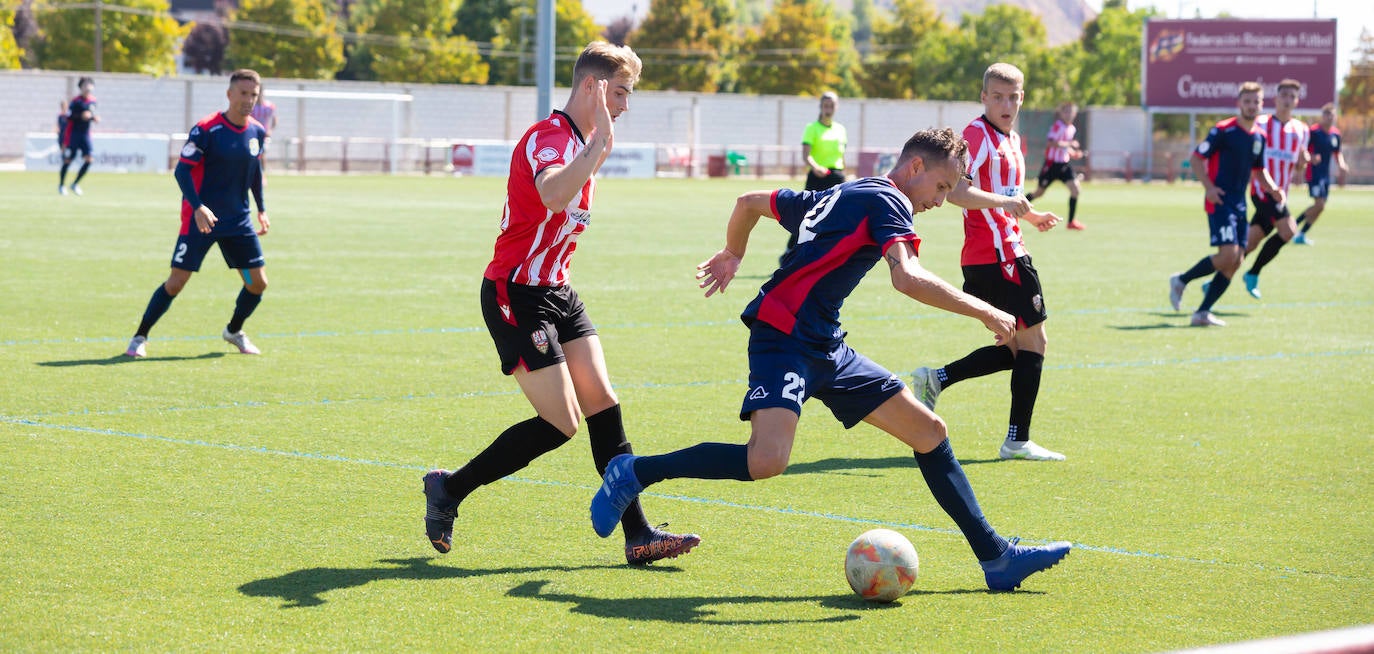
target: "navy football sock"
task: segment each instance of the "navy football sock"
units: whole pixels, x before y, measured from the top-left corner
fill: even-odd
[[[1187,271],[1180,275],[1180,279],[1186,284],[1194,280],[1215,272],[1215,268],[1210,255],[1203,258]]]
[[[446,480],[445,489],[449,494],[460,502],[478,487],[489,484],[524,468],[536,458],[568,442],[569,438],[550,423],[537,416],[508,428],[480,453]]]
[[[151,328],[169,308],[175,297],[167,292],[164,285],[159,285],[150,298],[141,322],[136,333],[137,336],[142,336],[146,338]]]
[[[594,462],[598,475],[604,475],[607,463],[618,454],[632,454],[633,450],[624,431],[621,408],[618,404],[585,418]],[[637,498],[625,509],[621,519],[623,533],[627,539],[633,539],[650,526]]]
[[[70,165],[70,161],[65,161],[62,165],[60,169],[59,182],[59,186],[65,185],[65,181],[68,170]]]
[[[81,180],[85,175],[90,168],[91,162],[83,162],[83,164],[80,168],[73,182],[73,186],[79,184]]]
[[[261,294],[253,294],[245,287],[241,289],[236,301],[235,310],[226,328],[231,333],[238,333],[242,328],[243,324],[256,308],[260,302],[262,297]]]
[[[948,364],[936,372],[943,389],[963,380],[986,375],[1013,368],[1015,357],[1008,346],[985,346],[974,351],[959,360]]]
[[[716,443],[701,443],[694,446],[666,454],[640,457],[635,462],[634,470],[637,478],[643,486],[674,478],[719,479],[732,479],[740,481],[752,481],[748,466],[747,445]]]
[[[1028,441],[1031,420],[1039,389],[1044,358],[1042,354],[1020,350],[1017,354],[1012,370],[1010,383],[1012,396],[1010,412],[1008,440]]]
[[[966,476],[954,455],[947,439],[929,454],[915,453],[916,460],[930,491],[944,511],[953,519],[965,537],[979,561],[989,561],[1000,557],[1009,543],[994,530],[984,516]]]
[[[1213,278],[1202,303],[1198,308],[1198,312],[1209,311],[1212,307],[1219,299],[1229,286],[1231,279],[1218,272]]]

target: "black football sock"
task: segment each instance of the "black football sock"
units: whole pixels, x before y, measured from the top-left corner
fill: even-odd
[[[550,423],[537,416],[508,428],[480,453],[446,480],[445,489],[449,494],[460,502],[478,487],[488,484],[521,470],[536,458],[568,442],[569,438]]]
[[[924,454],[916,452],[915,457],[921,472],[932,494],[940,506],[955,522],[965,537],[979,561],[989,561],[1000,557],[1008,546],[1007,541],[996,532],[985,518],[965,473],[952,452],[952,448],[947,438],[932,452]]]
[[[151,328],[169,308],[175,297],[167,292],[164,285],[158,285],[151,297],[135,336],[142,336],[146,338]]]
[[[1215,272],[1215,268],[1210,255],[1200,260],[1191,268],[1187,271],[1181,274],[1180,278],[1184,283],[1188,283],[1194,280]]]
[[[1281,234],[1276,233],[1268,238],[1258,253],[1254,262],[1248,273],[1252,275],[1259,275],[1263,268],[1276,257],[1279,251],[1287,242],[1282,238]]]
[[[935,372],[942,389],[963,380],[986,375],[1013,368],[1015,358],[1010,348],[1006,346],[985,346],[974,351],[959,360],[950,363]]]
[[[1305,234],[1309,232],[1310,229],[1314,226],[1314,222],[1304,222],[1301,229],[1301,233]]]
[[[732,479],[740,481],[753,481],[748,470],[747,445],[716,443],[702,443],[667,454],[640,457],[635,462],[635,474],[642,485],[646,486],[666,479],[677,478],[718,479]]]
[[[598,475],[604,475],[607,463],[618,454],[632,454],[633,450],[626,436],[623,425],[621,407],[617,404],[594,415],[585,417],[594,461]],[[622,532],[627,540],[634,539],[650,526],[638,498],[625,508],[621,518]]]
[[[73,182],[73,186],[78,185],[89,169],[92,162],[83,162],[83,165],[79,169],[77,174]]]
[[[1211,281],[1210,285],[1202,303],[1197,310],[1198,312],[1209,311],[1212,307],[1219,299],[1229,286],[1231,279],[1218,272]]]
[[[235,310],[231,317],[231,321],[227,324],[226,329],[232,334],[239,333],[246,319],[250,316],[261,301],[262,295],[252,293],[245,287],[240,290],[236,303]]]
[[[65,185],[65,180],[70,164],[70,160],[62,164],[60,169],[59,182],[59,187]]]
[[[1299,214],[1294,221],[1298,224],[1304,224],[1307,219],[1307,212],[1306,210]]]
[[[1078,201],[1078,197],[1070,197],[1069,202],[1069,213],[1068,222],[1072,223],[1076,221],[1076,212]]]
[[[1036,352],[1020,351],[1016,355],[1015,363],[1012,369],[1010,384],[1012,396],[1007,440],[1029,441],[1030,424],[1040,385],[1044,356]]]

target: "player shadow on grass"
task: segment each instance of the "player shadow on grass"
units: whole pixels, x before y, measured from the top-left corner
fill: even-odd
[[[377,562],[389,565],[363,568],[340,568],[324,567],[298,570],[274,577],[249,582],[237,587],[241,593],[250,597],[275,597],[283,600],[282,609],[316,606],[326,603],[321,595],[327,592],[362,586],[374,581],[395,580],[433,580],[456,579],[491,575],[545,572],[571,572],[583,570],[595,570],[622,567],[609,565],[512,567],[487,569],[470,569],[433,565],[434,557],[415,557],[403,559],[382,559]]]
[[[787,467],[785,474],[837,474],[868,477],[879,477],[877,472],[865,472],[865,470],[908,469],[920,473],[914,456],[894,456],[890,457],[862,458],[856,457],[840,457],[824,459],[812,462],[794,463]],[[1002,462],[1001,458],[985,459],[967,459],[959,458],[960,465],[971,465]]]
[[[1188,322],[1191,313],[1153,312],[1148,315],[1170,320],[1167,322],[1138,325],[1108,325],[1108,328],[1120,331],[1133,331],[1163,329],[1186,328],[1192,327]],[[1219,317],[1250,317],[1247,312],[1233,312],[1213,311],[1213,314]]]
[[[862,619],[855,611],[888,610],[900,608],[902,600],[886,604],[867,603],[852,593],[806,596],[721,595],[717,596],[657,597],[601,598],[570,593],[544,592],[544,587],[551,582],[543,579],[526,582],[508,591],[507,596],[574,604],[570,612],[606,618],[719,625],[751,625],[829,623],[847,622]],[[780,607],[787,604],[814,604],[827,609],[844,613],[818,618],[712,619],[719,612],[708,607],[745,604],[777,605],[779,610],[769,612],[774,615],[784,614]],[[911,592],[905,597],[911,602],[920,594],[985,594],[980,590],[954,590],[948,591]]]
[[[102,366],[123,364],[138,361],[150,362],[159,361],[179,361],[198,360],[219,358],[225,356],[226,352],[208,352],[203,354],[194,356],[163,356],[136,358],[122,354],[118,354],[108,358],[48,361],[38,362],[38,365],[48,367],[66,367],[96,365]]]

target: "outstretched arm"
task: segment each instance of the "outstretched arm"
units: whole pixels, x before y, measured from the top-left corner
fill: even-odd
[[[1001,344],[1009,342],[1015,334],[1016,324],[1014,317],[977,298],[960,291],[922,267],[911,242],[901,242],[889,247],[884,257],[890,268],[891,280],[895,289],[920,302],[936,308],[977,319],[994,333],[996,343]]]
[[[746,251],[750,234],[762,216],[771,214],[772,190],[757,190],[740,195],[728,222],[725,247],[697,267],[696,278],[699,282],[699,288],[706,289],[705,296],[709,297],[718,291],[723,293],[735,275]]]
[[[973,187],[967,178],[963,178],[959,183],[947,196],[948,201],[962,208],[971,210],[992,209],[1000,209],[1018,218],[1030,211],[1031,205],[1024,195],[1004,196],[992,193]]]

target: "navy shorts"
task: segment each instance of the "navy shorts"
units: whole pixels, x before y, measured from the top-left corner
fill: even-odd
[[[1251,202],[1255,209],[1250,225],[1260,228],[1263,235],[1269,235],[1275,228],[1275,222],[1292,216],[1285,201],[1282,205],[1267,194],[1261,197],[1251,194]]]
[[[1324,199],[1329,196],[1330,184],[1329,178],[1309,180],[1308,184],[1309,194],[1311,198],[1319,198]]]
[[[228,267],[240,270],[258,268],[265,266],[265,259],[258,236],[254,233],[226,235],[203,234],[193,228],[191,231],[178,237],[171,263],[173,268],[195,272],[199,271],[201,265],[211,246],[217,244]]]
[[[1038,179],[1039,186],[1048,186],[1054,181],[1058,181],[1066,183],[1074,179],[1075,174],[1071,165],[1069,162],[1056,162],[1046,161],[1042,167]]]
[[[987,264],[962,266],[964,278],[963,291],[984,301],[1016,318],[1018,329],[1025,329],[1045,321],[1047,317],[1047,311],[1044,303],[1042,287],[1030,256],[1026,255],[1004,264]]]
[[[63,158],[68,161],[76,158],[80,152],[80,156],[92,156],[93,150],[91,138],[89,133],[83,134],[69,134],[63,148]]]
[[[881,366],[841,342],[829,351],[820,350],[761,322],[755,322],[751,328],[748,350],[749,370],[749,387],[742,404],[740,419],[748,421],[754,411],[767,408],[785,408],[801,415],[801,404],[813,396],[820,399],[846,428],[853,427],[905,387],[903,381]]]
[[[561,363],[566,360],[561,344],[597,333],[576,292],[568,285],[553,287],[518,285],[503,281],[497,282],[484,278],[481,285],[480,301],[483,317],[498,353],[502,372],[509,375],[519,366],[532,371]]]
[[[1210,245],[1214,246],[1231,245],[1237,245],[1243,249],[1248,244],[1248,226],[1245,219],[1244,207],[1236,208],[1224,205],[1216,205],[1213,212],[1208,215],[1210,238]]]

